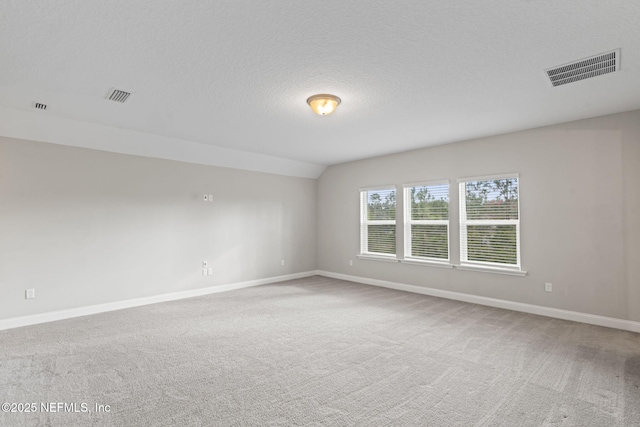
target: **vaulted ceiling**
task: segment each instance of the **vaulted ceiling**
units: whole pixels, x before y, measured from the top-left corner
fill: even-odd
[[[68,126],[85,122],[162,138],[177,153],[206,145],[243,154],[320,166],[640,108],[640,2],[633,0],[606,2],[599,0],[564,1],[550,0],[355,1],[243,0],[213,1],[191,0],[6,0],[0,3],[0,103],[5,113],[0,120],[18,120],[10,112],[67,120]],[[545,69],[620,48],[620,71],[557,87],[550,85]],[[315,116],[305,102],[310,95],[331,92],[343,100],[333,116]],[[113,87],[132,93],[125,103],[110,102],[105,97]],[[34,102],[47,104],[47,111],[35,110]]]

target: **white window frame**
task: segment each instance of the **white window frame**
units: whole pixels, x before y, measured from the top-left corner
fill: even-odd
[[[404,259],[408,261],[419,261],[433,263],[449,264],[450,260],[450,210],[449,213],[449,219],[445,220],[413,220],[411,208],[412,207],[411,188],[418,187],[427,187],[432,186],[447,185],[449,202],[451,202],[450,196],[451,192],[450,182],[447,180],[440,180],[438,181],[431,181],[407,184],[403,185],[404,222]],[[447,229],[447,259],[417,256],[412,255],[412,238],[411,225],[446,225]]]
[[[392,220],[368,220],[368,196],[369,192],[375,191],[394,190],[396,193],[396,218],[398,209],[397,198],[398,194],[396,185],[386,185],[384,186],[379,186],[363,188],[360,189],[360,251],[359,258],[374,258],[396,262],[397,260],[397,242],[396,245],[396,254],[391,254],[368,251],[368,225],[392,225],[396,226],[396,219]],[[397,241],[397,226],[396,228],[396,243]]]
[[[478,270],[483,269],[501,271],[499,270],[507,271],[520,272],[526,274],[521,268],[520,219],[521,221],[520,198],[521,180],[518,173],[512,173],[508,174],[490,175],[462,178],[458,178],[459,188],[460,246],[460,269]],[[508,220],[466,220],[466,182],[498,180],[499,179],[518,179],[518,219]],[[468,260],[467,234],[467,226],[472,226],[474,225],[515,225],[516,231],[516,254],[517,264],[507,264],[482,261],[472,261]]]

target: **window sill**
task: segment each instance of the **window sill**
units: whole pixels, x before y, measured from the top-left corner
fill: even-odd
[[[522,276],[527,276],[527,271],[504,268],[483,266],[475,265],[463,264],[461,265],[455,265],[455,268],[461,270],[483,272],[501,274],[507,275]]]
[[[399,260],[394,256],[370,255],[372,254],[360,254],[356,256],[359,259],[375,261],[379,261],[397,263]]]
[[[430,266],[442,268],[446,268],[450,269],[454,267],[453,265],[447,262],[441,262],[429,260],[413,259],[406,258],[398,261],[402,262],[400,263],[406,264],[426,266]]]

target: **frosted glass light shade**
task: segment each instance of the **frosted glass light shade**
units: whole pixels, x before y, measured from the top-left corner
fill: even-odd
[[[336,95],[323,94],[315,95],[308,98],[307,102],[312,109],[316,114],[324,116],[333,113],[341,101]]]

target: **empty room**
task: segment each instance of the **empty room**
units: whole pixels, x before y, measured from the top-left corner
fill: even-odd
[[[0,426],[580,426],[640,426],[640,4],[636,0],[562,2],[546,0],[351,2],[339,1],[5,0],[0,7]]]

